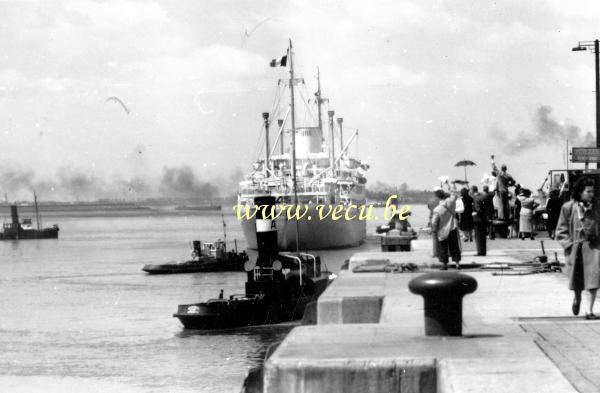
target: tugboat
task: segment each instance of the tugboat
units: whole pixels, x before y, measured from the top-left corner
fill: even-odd
[[[30,218],[23,219],[23,223],[19,221],[18,209],[16,205],[10,205],[11,217],[11,223],[3,223],[3,230],[0,234],[0,240],[18,240],[41,239],[54,239],[58,238],[59,226],[55,224],[52,227],[42,228],[39,212],[36,194],[34,192],[35,211],[37,228],[34,228]]]
[[[411,241],[415,240],[419,237],[406,218],[401,218],[399,213],[393,217],[387,225],[381,225],[376,228],[376,232],[377,236],[381,237],[381,251],[411,251]],[[407,215],[412,215],[409,211]]]
[[[212,243],[195,240],[193,244],[192,259],[188,261],[177,263],[155,264],[147,264],[141,269],[150,274],[167,274],[184,273],[207,272],[244,271],[244,263],[249,260],[245,250],[238,254],[236,242],[236,249],[231,251],[226,251],[226,242],[220,240]]]
[[[262,210],[256,221],[256,238],[258,246],[258,256],[256,262],[246,261],[245,268],[248,277],[245,286],[245,293],[224,298],[222,291],[219,298],[197,303],[179,305],[174,317],[178,318],[186,329],[223,329],[257,325],[281,323],[301,319],[308,304],[316,300],[327,287],[331,280],[330,273],[321,269],[320,257],[305,253],[280,253],[278,247],[276,225],[267,212],[277,203],[274,196],[255,197],[256,205],[267,205],[267,209]]]

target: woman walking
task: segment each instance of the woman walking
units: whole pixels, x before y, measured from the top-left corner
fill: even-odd
[[[538,205],[535,201],[531,196],[531,191],[527,189],[523,189],[521,193],[518,197],[519,202],[521,207],[519,215],[519,237],[523,240],[528,236],[532,241],[535,238],[533,224],[533,213],[535,209]]]
[[[573,315],[579,315],[582,291],[586,290],[588,294],[588,302],[586,310],[586,319],[599,319],[593,312],[593,308],[596,297],[597,290],[600,286],[600,249],[599,226],[600,218],[598,205],[594,197],[594,182],[589,178],[583,177],[576,182],[573,191],[573,199],[567,202],[562,206],[556,230],[556,238],[565,250],[566,262],[569,275],[569,289],[574,291],[574,298],[572,306]]]
[[[473,198],[469,194],[468,188],[461,188],[461,197],[463,208],[459,215],[459,227],[463,234],[463,241],[467,242],[468,241],[473,242],[473,231],[474,227],[473,212]]]

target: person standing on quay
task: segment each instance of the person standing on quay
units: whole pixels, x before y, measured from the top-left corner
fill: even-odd
[[[555,189],[550,192],[549,197],[546,203],[546,210],[547,218],[546,225],[548,232],[549,237],[554,240],[555,236],[555,231],[560,214],[562,202],[560,198],[559,191],[558,189]]]
[[[490,191],[488,186],[484,185],[482,189],[485,202],[482,208],[486,212],[489,235],[490,240],[495,240],[495,232],[493,224],[494,216],[495,212],[494,205],[494,201],[493,203],[495,193]]]
[[[428,200],[427,205],[430,213],[429,216],[428,227],[431,228],[432,226],[433,210],[437,207],[441,200],[445,198],[445,194],[441,187],[434,187],[434,195]],[[436,238],[432,232],[432,242],[433,252],[432,257],[436,258],[438,255],[438,242]]]
[[[512,176],[507,172],[507,166],[503,164],[499,171],[494,161],[494,155],[491,156],[492,170],[492,175],[496,177],[497,183],[496,188],[500,198],[501,198],[501,213],[499,210],[498,218],[505,220],[509,219],[509,188],[515,185],[516,183]]]
[[[482,256],[486,256],[486,232],[488,225],[488,218],[489,214],[488,209],[493,208],[489,206],[490,200],[488,193],[479,193],[477,186],[473,185],[471,189],[473,200],[473,215],[474,231],[477,255]]]
[[[461,198],[463,206],[463,210],[459,216],[459,226],[463,234],[463,239],[466,243],[468,241],[473,242],[473,231],[474,227],[473,218],[473,198],[469,194],[467,187],[461,189]]]
[[[576,183],[573,190],[573,199],[563,204],[556,229],[556,238],[564,249],[565,253],[569,279],[569,289],[574,291],[574,298],[572,306],[573,315],[579,315],[582,291],[586,290],[588,294],[588,302],[586,312],[586,319],[599,319],[593,312],[593,308],[598,288],[600,287],[600,240],[599,233],[600,213],[597,202],[594,197],[594,182],[590,178],[582,177]]]
[[[521,208],[519,214],[519,236],[523,241],[526,237],[530,237],[531,241],[535,239],[535,236],[533,224],[533,217],[534,211],[538,205],[534,199],[531,195],[531,191],[527,189],[523,189],[521,193],[516,199],[520,202]]]
[[[449,194],[444,193],[443,198],[438,205],[433,211],[432,224],[432,237],[438,241],[437,247],[438,259],[443,265],[441,270],[447,270],[449,255],[456,264],[456,269],[460,269],[459,263],[461,259],[461,254],[456,216],[456,208],[457,194],[454,192]]]

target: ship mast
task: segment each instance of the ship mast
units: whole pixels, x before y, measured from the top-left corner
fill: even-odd
[[[317,68],[317,91],[315,94],[317,100],[318,116],[318,126],[322,137],[323,133],[322,122],[322,112],[321,107],[322,103],[321,94],[320,75],[320,71],[318,67]]]
[[[36,192],[34,190],[34,198],[35,212],[36,218],[37,230],[39,231],[41,230],[41,226],[39,212]]]
[[[293,60],[292,43],[290,38],[289,40],[290,76],[289,82],[291,99],[291,124],[292,146],[292,177],[294,196],[294,206],[298,209],[297,183],[296,168],[296,147],[295,142],[296,138],[295,119],[294,86],[294,77]],[[296,252],[299,253],[299,228],[298,217],[295,221],[296,229]]]

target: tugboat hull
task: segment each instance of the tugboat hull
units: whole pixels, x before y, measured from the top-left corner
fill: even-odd
[[[54,227],[52,228],[47,228],[40,230],[24,230],[14,231],[6,230],[2,233],[0,233],[0,240],[20,240],[43,239],[57,239],[58,237],[59,227]]]
[[[221,260],[212,258],[204,258],[200,260],[192,260],[181,263],[173,263],[152,265],[152,264],[145,265],[142,270],[150,274],[178,274],[185,273],[208,272],[225,272],[229,271],[236,272],[240,272],[244,271],[244,262],[248,259],[246,254],[240,254],[229,258],[225,260]]]
[[[309,287],[315,291],[310,295],[302,296],[293,295],[286,299],[279,299],[282,301],[274,301],[272,296],[259,295],[246,297],[245,295],[234,296],[229,299],[213,299],[206,302],[190,304],[179,305],[177,312],[172,316],[179,319],[185,329],[209,330],[224,329],[288,322],[302,319],[307,304],[317,299],[326,288],[330,281],[325,274],[320,278],[311,280]],[[282,286],[273,291],[282,293],[286,289]]]

